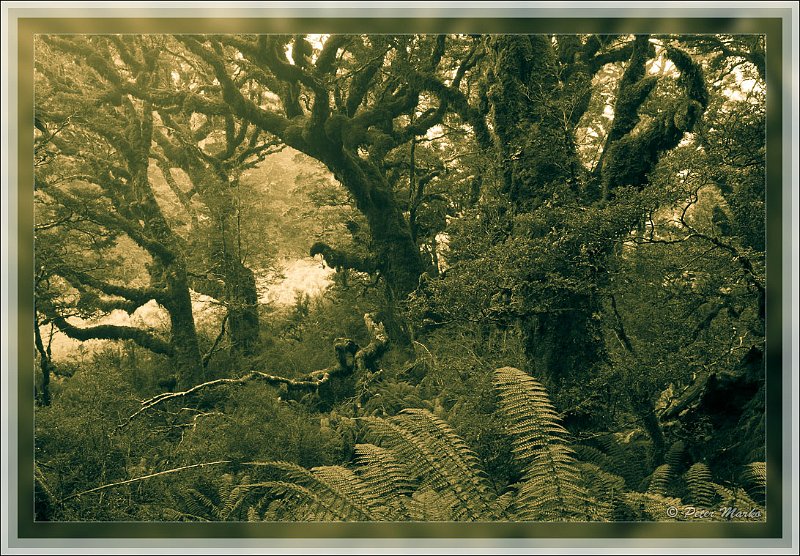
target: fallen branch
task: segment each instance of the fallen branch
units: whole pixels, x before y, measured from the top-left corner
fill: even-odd
[[[239,385],[258,380],[274,385],[285,385],[291,390],[315,391],[330,381],[333,377],[350,375],[355,371],[360,373],[374,372],[376,364],[387,348],[389,340],[383,323],[375,322],[370,314],[364,314],[364,321],[373,339],[366,347],[361,348],[351,339],[339,338],[334,343],[337,365],[312,372],[302,377],[293,379],[254,370],[238,378],[222,378],[198,384],[184,391],[162,393],[141,402],[141,407],[116,428],[119,429],[124,427],[140,414],[168,400],[187,397],[207,389],[230,385]]]
[[[262,380],[273,385],[285,384],[291,388],[312,390],[329,381],[332,376],[352,371],[352,369],[342,369],[340,366],[316,371],[300,379],[291,379],[256,371],[251,372],[241,377],[217,379],[199,384],[185,391],[163,393],[141,402],[141,407],[124,422],[116,428],[122,428],[140,414],[168,400],[190,396],[202,390],[227,385],[239,385],[255,380]]]
[[[355,366],[357,371],[375,371],[375,365],[380,358],[385,352],[388,346],[389,338],[383,323],[375,322],[369,313],[364,315],[364,320],[368,330],[373,340],[366,347],[358,350],[355,354]]]
[[[150,474],[144,476],[108,484],[70,495],[60,500],[63,502],[73,498],[114,487],[132,483],[146,479],[178,472],[193,468],[197,468],[223,464],[229,464],[233,462],[229,460],[218,460],[220,461],[209,462],[189,465]]]

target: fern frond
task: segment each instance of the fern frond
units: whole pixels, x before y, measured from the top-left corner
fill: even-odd
[[[686,454],[685,449],[685,445],[682,440],[678,440],[673,442],[665,454],[664,459],[666,464],[670,465],[671,469],[678,473],[683,468]]]
[[[748,490],[749,494],[762,503],[764,502],[766,494],[766,462],[754,462],[745,466],[745,469],[741,477],[742,482]]]
[[[614,472],[616,468],[616,465],[612,458],[600,450],[592,446],[581,444],[573,445],[573,448],[577,460],[591,464],[592,464],[608,472]]]
[[[217,508],[215,503],[209,496],[197,489],[192,488],[182,489],[177,491],[176,496],[178,499],[181,513],[196,517],[200,520],[207,521],[212,521],[217,519]]]
[[[688,501],[702,508],[710,509],[715,493],[710,470],[706,464],[698,462],[692,465],[686,473],[685,476],[687,488]]]
[[[422,486],[429,486],[434,490],[451,492],[458,501],[452,520],[480,520],[492,518],[492,507],[488,500],[489,489],[485,479],[480,474],[477,459],[448,424],[425,410],[409,410],[389,419],[368,417],[362,419],[370,433],[377,442],[395,453],[398,460],[405,462],[409,477],[419,480]]]
[[[356,512],[348,508],[331,501],[302,485],[286,481],[266,481],[253,484],[252,487],[263,487],[279,498],[271,508],[268,516],[279,521],[287,518],[292,521],[351,521]]]
[[[752,510],[759,512],[760,518],[766,520],[766,513],[765,509],[754,501],[746,492],[743,488],[734,487],[728,488],[712,482],[713,487],[720,500],[719,507],[730,510],[727,514],[723,511],[722,515],[722,519],[737,521],[753,521],[753,517],[739,517],[738,512],[748,513]]]
[[[255,506],[250,506],[247,511],[247,522],[258,522],[262,520],[257,509]]]
[[[427,487],[419,490],[414,493],[407,503],[408,513],[411,520],[415,521],[438,522],[446,522],[452,520],[452,516],[456,513],[460,502],[452,492],[446,491],[437,491]]]
[[[631,488],[638,486],[647,471],[641,463],[642,459],[634,453],[630,444],[630,440],[638,431],[630,431],[626,434],[616,433],[618,434],[611,433],[600,436],[596,440],[607,456],[610,462],[610,466],[600,466],[608,471],[622,477],[625,481],[627,486]]]
[[[495,370],[494,383],[500,397],[500,405],[508,423],[508,431],[512,437],[513,449],[516,459],[524,468],[532,462],[538,454],[536,449],[547,444],[552,440],[566,437],[567,432],[560,423],[560,417],[551,404],[545,388],[531,376],[515,368],[505,367]]]
[[[665,463],[656,468],[653,472],[650,478],[649,485],[646,493],[661,496],[667,496],[668,492],[671,491],[671,484],[674,478],[673,467]]]
[[[325,485],[333,492],[348,504],[358,507],[363,515],[362,520],[386,520],[389,509],[384,500],[370,488],[368,484],[349,469],[339,466],[325,466],[311,469],[317,483]]]
[[[578,466],[586,491],[591,493],[596,501],[593,508],[588,508],[595,512],[591,519],[606,521],[611,520],[622,496],[627,490],[624,479],[603,469],[596,464],[581,462]]]
[[[511,520],[515,518],[513,514],[513,505],[515,501],[517,492],[512,489],[504,493],[496,498],[493,505],[494,507],[494,514],[500,519]]]
[[[684,503],[679,498],[664,496],[650,492],[643,493],[635,492],[627,492],[621,497],[623,504],[617,517],[629,521],[680,521],[683,517],[680,511]],[[674,513],[671,508],[675,508]]]
[[[296,464],[285,462],[267,462],[260,465],[278,470],[287,481],[270,481],[249,486],[260,486],[275,490],[291,491],[296,495],[301,503],[310,503],[312,508],[319,506],[325,509],[325,515],[330,515],[330,520],[364,521],[374,521],[382,518],[381,503],[379,497],[370,491],[369,487],[351,471],[339,466],[319,467],[308,470]],[[293,489],[288,485],[293,485],[298,488]],[[314,496],[308,496],[309,492]]]
[[[356,444],[355,448],[357,472],[369,490],[394,509],[398,519],[408,519],[405,503],[414,491],[414,481],[410,478],[407,467],[399,462],[393,451],[371,444]]]
[[[583,510],[592,502],[582,485],[574,454],[565,441],[568,433],[560,423],[560,417],[551,403],[544,387],[532,377],[510,366],[495,370],[494,383],[500,398],[500,406],[506,419],[508,432],[511,436],[514,456],[523,468],[524,476],[515,505],[519,519],[528,521],[590,518]]]
[[[551,444],[542,449],[542,454],[530,464],[522,482],[516,503],[518,519],[525,521],[589,520],[596,510],[592,508],[596,503],[583,488],[577,466],[568,447],[557,444]]]

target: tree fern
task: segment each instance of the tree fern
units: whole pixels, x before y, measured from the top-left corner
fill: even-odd
[[[685,478],[687,489],[687,493],[686,497],[688,501],[701,508],[710,508],[715,495],[715,491],[710,470],[704,463],[694,463],[685,474]]]
[[[742,483],[747,489],[750,495],[757,501],[763,504],[765,500],[766,492],[766,466],[765,462],[754,462],[745,466],[745,469],[741,476]]]
[[[524,476],[515,505],[518,519],[527,521],[534,520],[564,520],[590,517],[582,510],[590,500],[581,483],[579,472],[571,449],[565,443],[567,432],[560,423],[560,419],[551,403],[544,387],[526,373],[511,367],[505,367],[495,370],[494,380],[500,399],[500,407],[506,419],[515,457],[523,469]]]
[[[294,512],[300,514],[301,519],[316,521],[371,521],[385,518],[385,508],[379,496],[351,470],[338,466],[319,467],[308,470],[296,464],[285,462],[268,462],[259,465],[272,468],[277,471],[282,480],[260,482],[249,486],[264,488],[283,498],[274,508],[273,514],[278,515],[290,508]]]
[[[387,419],[371,417],[363,419],[369,432],[378,443],[394,452],[398,460],[406,462],[406,468],[413,479],[419,481],[421,486],[452,493],[457,501],[452,520],[480,520],[493,518],[493,508],[490,502],[490,486],[480,471],[478,459],[449,425],[426,410],[404,410],[400,415]]]
[[[672,466],[666,463],[657,467],[650,476],[649,484],[647,488],[647,493],[653,494],[661,496],[666,496],[671,490],[671,484],[674,478],[674,474]]]

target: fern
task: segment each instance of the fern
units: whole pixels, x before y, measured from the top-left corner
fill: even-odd
[[[526,373],[511,367],[505,367],[495,370],[494,382],[500,397],[500,406],[508,424],[508,431],[512,438],[513,452],[517,461],[523,468],[524,476],[515,505],[518,519],[527,521],[538,520],[566,520],[589,516],[580,510],[592,502],[581,483],[575,455],[565,442],[567,432],[560,423],[560,419],[551,403],[544,387]]]
[[[357,472],[369,490],[386,503],[390,507],[390,511],[399,520],[411,519],[407,505],[407,501],[414,491],[414,483],[409,476],[407,467],[398,461],[393,451],[370,444],[358,444],[355,446],[356,462],[358,466]]]
[[[610,456],[595,447],[583,444],[574,445],[574,451],[578,460],[598,467],[608,472],[613,472],[616,466],[615,463]]]
[[[452,493],[457,501],[452,518],[456,520],[471,520],[492,519],[493,509],[489,499],[490,489],[486,480],[480,471],[478,459],[449,425],[426,410],[404,410],[400,415],[387,419],[371,417],[363,419],[369,432],[374,436],[377,442],[395,453],[398,460],[405,462],[410,477],[420,482],[420,486]]]
[[[410,519],[414,521],[422,521],[439,522],[452,521],[452,516],[456,512],[459,505],[459,501],[452,492],[446,492],[436,491],[430,488],[424,488],[415,492],[407,502],[408,514]]]
[[[741,479],[742,483],[747,489],[750,495],[756,500],[763,504],[766,496],[766,466],[765,462],[754,462],[745,466],[745,470],[742,474]]]
[[[680,511],[683,505],[682,499],[662,495],[651,492],[626,492],[621,496],[622,505],[616,517],[629,521],[676,521],[681,520],[682,515]],[[671,508],[675,508],[674,513]]]
[[[251,489],[247,485],[249,478],[245,475],[238,482],[233,474],[223,474],[215,479],[212,483],[191,488],[179,487],[174,494],[176,508],[165,508],[164,513],[164,519],[171,521],[240,521],[243,516],[243,507]]]
[[[703,463],[695,463],[690,467],[685,476],[687,488],[687,497],[688,501],[702,508],[710,508],[715,494],[714,486],[709,468]]]
[[[730,488],[715,483],[711,483],[720,500],[720,508],[727,508],[732,511],[728,514],[722,513],[722,519],[731,520],[752,521],[753,517],[739,517],[736,511],[747,513],[753,510],[757,511],[762,519],[766,519],[766,510],[750,498],[744,489],[735,486]]]
[[[385,512],[379,496],[370,489],[368,485],[351,471],[343,467],[337,466],[319,467],[308,470],[296,464],[285,462],[268,462],[261,465],[275,469],[285,480],[257,483],[249,486],[266,488],[274,494],[291,495],[285,502],[290,502],[293,509],[302,512],[304,518],[315,521],[371,521],[383,518]]]
[[[627,440],[631,434],[624,436],[616,434],[610,433],[601,436],[596,439],[597,443],[601,446],[607,457],[607,464],[600,466],[608,471],[624,478],[627,486],[631,487],[638,485],[646,471],[643,470],[640,463],[642,459],[631,452],[633,451],[628,443],[623,443],[623,439]]]
[[[407,409],[392,417],[367,416],[357,419],[369,443],[356,444],[353,468],[330,466],[309,469],[287,462],[251,462],[268,473],[258,482],[236,481],[233,475],[222,475],[214,484],[179,490],[180,509],[166,512],[167,518],[189,520],[221,520],[368,521],[380,520],[467,521],[507,519],[520,521],[567,520],[657,520],[681,519],[682,500],[674,495],[686,493],[690,503],[707,509],[717,502],[744,509],[758,508],[743,489],[724,487],[713,482],[708,466],[696,462],[683,476],[686,484],[680,484],[678,470],[685,466],[685,448],[676,442],[666,454],[665,462],[648,476],[646,492],[630,492],[626,483],[643,472],[635,463],[633,437],[638,431],[605,435],[597,441],[603,450],[587,445],[576,447],[581,462],[567,442],[568,434],[542,385],[522,371],[508,367],[495,370],[494,384],[499,396],[499,407],[522,478],[499,497],[490,485],[477,456],[448,423],[424,409]],[[754,487],[764,484],[764,465],[756,463],[749,466],[745,474]],[[255,491],[263,496],[255,500],[248,495]]]
[[[664,460],[666,464],[670,465],[671,469],[677,473],[683,469],[685,457],[686,459],[685,445],[682,439],[674,442],[666,452]]]
[[[674,474],[672,466],[665,463],[656,468],[653,472],[650,477],[649,485],[647,489],[647,493],[662,496],[666,496],[669,491],[671,491],[671,484],[674,478]]]
[[[620,503],[621,497],[627,490],[624,479],[617,475],[608,472],[599,466],[591,463],[581,462],[578,465],[586,491],[593,493],[595,504],[587,510],[594,512],[591,519],[606,521],[612,519]]]

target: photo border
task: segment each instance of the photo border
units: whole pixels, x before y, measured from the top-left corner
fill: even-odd
[[[7,255],[17,266],[9,266],[3,305],[11,301],[10,318],[3,326],[4,346],[18,346],[4,363],[4,404],[9,413],[8,456],[7,508],[9,541],[12,533],[18,536],[9,547],[64,546],[53,541],[37,545],[34,541],[106,539],[126,540],[143,549],[150,538],[161,546],[212,546],[211,540],[247,539],[253,546],[263,546],[263,539],[309,540],[327,545],[336,540],[394,540],[404,547],[411,539],[443,540],[470,539],[466,545],[477,548],[479,539],[498,547],[497,540],[568,540],[563,546],[597,547],[600,539],[621,539],[631,547],[637,541],[661,541],[654,546],[695,546],[698,539],[727,540],[726,547],[748,547],[749,541],[762,540],[761,547],[789,547],[792,496],[787,489],[797,485],[790,474],[797,463],[786,450],[797,415],[791,416],[791,366],[798,364],[786,353],[796,339],[786,329],[786,275],[775,270],[787,268],[791,242],[785,236],[787,210],[785,194],[791,191],[791,134],[787,142],[788,105],[792,103],[791,82],[796,77],[786,45],[797,39],[790,27],[792,11],[787,8],[761,8],[745,17],[732,8],[716,9],[716,17],[699,7],[681,19],[678,8],[646,9],[647,13],[670,13],[670,17],[642,17],[636,8],[612,15],[608,9],[582,9],[563,17],[563,9],[505,8],[458,10],[462,17],[447,16],[445,8],[434,8],[428,16],[421,7],[384,16],[362,7],[346,18],[347,9],[314,9],[314,17],[298,16],[298,10],[281,13],[270,11],[268,17],[230,16],[237,8],[190,18],[153,8],[131,10],[137,17],[122,17],[122,8],[93,9],[94,17],[58,14],[59,8],[39,9],[41,15],[31,15],[30,8],[9,8],[9,62],[16,61],[16,90],[9,85],[9,111],[4,131],[11,161],[16,160],[16,175],[12,168],[4,172],[4,206],[17,207],[6,223],[16,222],[16,245],[9,240]],[[225,33],[229,32],[270,33],[302,32],[403,33],[533,33],[537,32],[762,33],[767,34],[767,185],[767,436],[768,492],[766,523],[474,523],[151,523],[33,523],[33,474],[19,474],[20,469],[32,469],[33,439],[33,337],[16,333],[33,327],[33,173],[32,169],[33,101],[33,35],[37,33]],[[542,542],[511,542],[508,547],[542,546]],[[324,17],[326,10],[339,17]],[[160,17],[146,17],[147,11]]]

